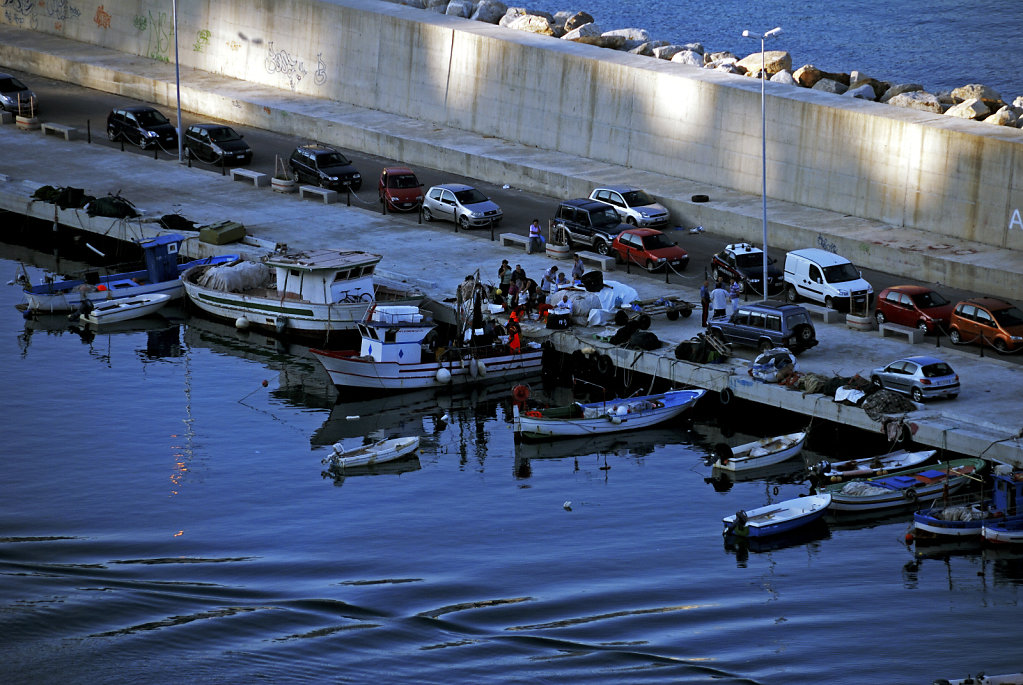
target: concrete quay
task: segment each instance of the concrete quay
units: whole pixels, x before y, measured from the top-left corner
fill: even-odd
[[[125,154],[109,148],[0,126],[0,146],[7,152],[0,164],[0,209],[52,221],[56,210],[62,223],[96,233],[136,238],[140,231],[156,231],[155,220],[164,214],[179,213],[200,224],[228,219],[241,222],[256,239],[246,249],[257,251],[279,242],[301,247],[334,247],[383,253],[380,270],[384,275],[419,286],[439,301],[452,296],[458,283],[478,267],[485,279],[495,279],[502,258],[523,265],[528,273],[538,274],[551,263],[543,254],[526,255],[520,248],[506,247],[479,232],[466,235],[445,224],[418,225],[396,221],[373,211],[337,204],[327,205],[233,181],[225,176],[138,154]],[[961,375],[963,389],[958,400],[929,403],[905,418],[918,427],[914,440],[921,445],[1022,465],[1023,368],[1001,359],[978,356],[975,350],[943,349],[939,352]],[[595,338],[610,332],[603,327],[587,327],[555,332],[532,326],[534,335],[549,336],[563,353],[590,348],[611,357],[617,369],[658,376],[673,382],[707,388],[716,394],[727,387],[735,397],[873,431],[881,428],[858,407],[837,404],[824,395],[811,395],[753,381],[746,371],[754,351],[738,350],[738,356],[722,364],[695,364],[674,359],[674,346],[702,331],[696,315],[672,322],[656,316],[651,329],[665,344],[659,351],[643,352],[611,346]],[[901,356],[931,352],[927,343],[913,345],[872,332],[853,331],[841,323],[816,323],[820,344],[799,357],[799,369],[827,375],[869,375],[871,369]],[[118,191],[146,213],[142,221],[87,217],[83,211],[65,210],[29,199],[35,188],[43,184],[80,187],[93,196]],[[615,272],[605,277],[629,283],[643,299],[670,296],[697,301],[696,273],[682,278],[672,275],[670,284],[644,276]],[[240,251],[238,243],[212,247],[195,240],[187,242],[193,254]]]

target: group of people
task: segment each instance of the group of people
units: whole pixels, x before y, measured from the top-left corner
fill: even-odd
[[[716,281],[715,287],[711,289],[709,280],[705,280],[700,289],[700,294],[702,314],[702,325],[706,328],[708,320],[708,312],[711,318],[722,317],[729,313],[734,314],[737,309],[742,289],[739,279],[734,278],[726,279],[719,277]]]
[[[573,265],[570,279],[557,265],[553,265],[545,271],[539,282],[527,276],[521,264],[516,264],[513,269],[507,259],[502,260],[498,273],[499,284],[495,290],[494,303],[503,305],[506,311],[515,311],[527,317],[539,312],[543,305],[571,309],[571,302],[567,294],[562,296],[559,302],[554,302],[551,296],[556,294],[559,290],[580,282],[584,271],[583,261],[577,256]]]

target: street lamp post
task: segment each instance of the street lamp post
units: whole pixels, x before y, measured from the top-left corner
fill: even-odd
[[[180,94],[180,74],[179,61],[178,28],[177,0],[172,0],[173,27],[174,37],[175,65],[176,96],[177,116],[178,161],[182,163],[183,157],[183,137]]]
[[[762,225],[763,255],[762,291],[762,299],[766,300],[768,296],[768,265],[767,214],[766,196],[767,192],[766,167],[766,110],[765,101],[766,61],[765,44],[768,39],[779,35],[783,31],[779,26],[760,35],[744,30],[741,36],[749,38],[759,38],[761,43],[762,66],[761,75],[762,152]]]

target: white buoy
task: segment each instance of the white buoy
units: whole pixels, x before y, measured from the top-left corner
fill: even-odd
[[[346,420],[352,421],[353,420],[359,420],[361,416],[357,415],[348,415],[347,417],[346,415]]]
[[[235,325],[238,330],[246,330],[250,327],[250,322],[245,316],[240,316],[235,320]]]
[[[446,422],[448,422],[450,419],[449,415],[446,413],[441,417],[441,421]]]
[[[483,361],[478,361],[477,368],[477,375],[481,378],[485,377],[487,373],[487,369]]]
[[[571,511],[571,501],[565,501],[562,507],[566,510]]]
[[[478,360],[475,358],[471,358],[469,364],[469,374],[470,378],[476,378],[478,374]]]
[[[451,382],[451,374],[449,370],[441,366],[438,370],[435,376],[436,380],[440,383],[445,385]]]

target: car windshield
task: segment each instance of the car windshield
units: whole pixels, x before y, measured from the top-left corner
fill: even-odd
[[[621,221],[620,217],[616,210],[612,207],[608,206],[605,210],[594,210],[590,211],[591,222],[593,226],[602,227],[615,227],[619,225]]]
[[[955,373],[948,364],[944,362],[935,363],[923,366],[921,370],[924,377],[928,378],[932,378],[952,375]]]
[[[455,193],[455,196],[461,205],[470,205],[477,204],[488,201],[488,198],[481,192],[474,188],[469,188]]]
[[[226,142],[240,140],[241,136],[230,127],[217,127],[207,129],[211,140],[217,142]]]
[[[992,315],[1001,327],[1005,328],[1023,325],[1023,313],[1016,307],[992,311]]]
[[[28,90],[26,86],[17,79],[13,77],[0,78],[0,92],[12,92]]]
[[[316,158],[318,166],[322,168],[336,166],[346,166],[350,164],[349,160],[338,152],[329,152],[317,156]]]
[[[158,111],[154,110],[144,110],[135,112],[136,121],[143,126],[151,126],[167,124],[169,123],[168,119]]]
[[[763,265],[763,253],[746,253],[742,254],[737,254],[735,262],[737,267],[742,268],[751,268]]]
[[[948,305],[949,301],[935,291],[929,291],[912,297],[914,304],[921,309],[928,309]]]
[[[645,249],[651,251],[671,247],[673,247],[673,243],[667,240],[663,233],[656,233],[643,237],[642,241]]]
[[[387,186],[391,188],[402,189],[415,188],[419,186],[417,179],[414,175],[407,174],[405,175],[392,175],[388,176]]]
[[[860,274],[851,263],[848,262],[841,264],[823,268],[824,275],[828,283],[838,283],[856,280],[860,278]]]
[[[655,203],[655,199],[646,192],[647,191],[637,189],[623,193],[623,197],[626,205],[630,207],[647,206]]]

